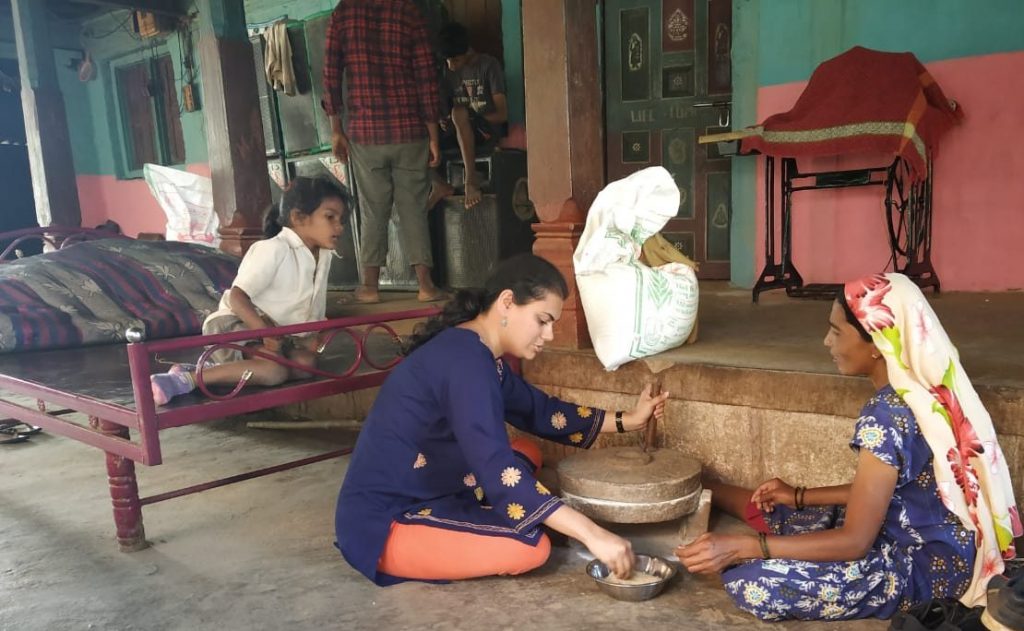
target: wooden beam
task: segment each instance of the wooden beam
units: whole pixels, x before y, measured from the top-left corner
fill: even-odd
[[[76,177],[64,100],[59,86],[53,52],[49,37],[49,25],[45,5],[35,0],[12,0],[12,14],[21,83],[22,105],[37,219],[40,226],[58,225],[67,226],[80,226],[81,219]]]
[[[201,16],[199,23],[199,63],[204,102],[203,106],[214,206],[220,218],[221,249],[240,257],[252,243],[262,238],[262,213],[271,203],[270,189],[252,46],[247,36],[245,25],[244,0],[198,0],[197,7]]]
[[[740,140],[749,136],[758,135],[758,130],[749,128],[737,130],[726,132],[702,135],[698,139],[698,144],[707,144]]]
[[[74,0],[74,4],[81,4],[111,8],[124,9],[134,9],[179,18],[188,16],[185,4],[182,0]]]
[[[526,120],[529,141],[528,162],[530,195],[540,221],[532,225],[536,236],[532,252],[549,260],[561,271],[569,285],[570,294],[563,305],[562,316],[556,324],[553,346],[560,348],[589,348],[591,344],[582,306],[576,287],[572,258],[583,229],[588,209],[604,184],[604,165],[603,118],[597,36],[597,0],[522,0],[522,11]]]

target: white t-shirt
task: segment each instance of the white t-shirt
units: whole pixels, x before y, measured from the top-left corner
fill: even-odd
[[[255,306],[280,326],[323,320],[326,314],[326,298],[327,282],[333,254],[330,249],[320,248],[318,260],[314,260],[312,252],[292,229],[285,227],[274,237],[254,243],[245,254],[233,284],[247,294]],[[235,315],[228,303],[228,292],[224,293],[216,312],[207,317],[206,322],[225,315]]]

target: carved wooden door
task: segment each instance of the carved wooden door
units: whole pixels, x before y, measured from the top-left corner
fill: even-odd
[[[730,130],[732,13],[730,0],[604,0],[604,65],[606,112],[606,151],[609,182],[649,166],[662,165],[672,174],[681,194],[678,214],[662,231],[674,245],[701,264],[698,277],[708,279],[729,278],[731,207],[730,159],[719,154],[717,145],[697,145],[698,136]]]

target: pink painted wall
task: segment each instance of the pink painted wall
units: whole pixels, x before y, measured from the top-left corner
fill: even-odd
[[[941,139],[935,169],[933,243],[933,263],[945,290],[1003,290],[1024,288],[1024,154],[1016,149],[1024,134],[1024,51],[946,60],[925,64],[947,96],[961,104],[965,115],[961,124]],[[884,219],[883,190],[879,187],[836,191],[811,191],[794,194],[793,261],[806,282],[839,282],[884,269],[889,257]],[[790,109],[806,84],[801,82],[759,88],[757,120]],[[800,162],[801,171],[887,164],[887,157],[858,156]],[[759,177],[755,274],[759,274],[764,263],[763,179]]]
[[[112,175],[78,175],[77,180],[83,226],[93,227],[110,220],[119,224],[124,234],[134,237],[141,232],[164,233],[166,225],[166,216],[143,179],[122,180]],[[210,169],[207,163],[187,165],[186,170],[210,178]]]

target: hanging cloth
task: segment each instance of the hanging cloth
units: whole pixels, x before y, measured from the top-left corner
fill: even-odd
[[[292,51],[285,21],[280,21],[267,28],[264,36],[266,40],[265,59],[265,68],[267,79],[272,89],[283,92],[289,96],[294,96],[296,92],[296,84],[294,68],[292,60]]]

